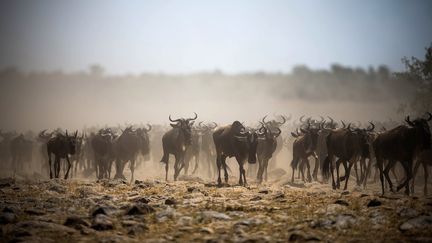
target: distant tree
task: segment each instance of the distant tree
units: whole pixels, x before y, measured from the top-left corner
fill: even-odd
[[[91,75],[96,76],[100,76],[104,75],[105,71],[105,70],[102,66],[97,64],[94,64],[89,67],[89,68]]]
[[[416,92],[413,100],[409,105],[412,110],[416,113],[420,115],[427,111],[432,112],[432,42],[429,47],[425,48],[425,52],[426,51],[424,60],[421,60],[415,57],[411,57],[411,60],[406,57],[402,58],[402,62],[405,64],[406,71],[395,74],[397,78],[405,80],[411,83],[416,86]]]

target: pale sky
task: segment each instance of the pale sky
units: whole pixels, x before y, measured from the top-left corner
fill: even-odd
[[[85,70],[89,65],[97,63],[105,67],[109,73],[119,74],[149,72],[184,73],[218,70],[230,73],[254,71],[278,71],[289,72],[294,65],[303,64],[315,69],[328,68],[333,63],[356,67],[376,66],[382,64],[388,65],[392,70],[400,70],[402,66],[400,59],[404,56],[424,57],[424,48],[432,42],[432,1],[401,1],[376,0],[360,1],[347,0],[313,1],[309,0],[289,1],[242,1],[168,0],[146,1],[86,0],[63,1],[53,0],[25,1],[17,0],[5,1],[1,0],[0,5],[0,68],[15,66],[25,71],[44,70],[57,70],[70,71]]]

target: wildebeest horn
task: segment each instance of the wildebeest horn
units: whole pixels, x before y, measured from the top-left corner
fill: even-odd
[[[261,127],[258,129],[260,130],[258,130],[260,135],[265,134],[267,130],[264,124],[265,123],[259,122],[261,123]]]
[[[196,120],[198,118],[197,113],[194,112],[195,117],[193,118],[189,118],[185,120],[188,122],[194,120]]]
[[[179,119],[172,120],[171,115],[169,115],[169,120],[172,122],[178,122],[181,120]]]
[[[283,115],[279,116],[281,117],[283,121],[281,122],[276,122],[280,125],[281,125],[285,124],[287,120],[286,119]]]
[[[198,123],[198,127],[202,128],[202,125],[203,121],[201,121]]]
[[[334,120],[329,116],[327,116],[329,119],[330,120],[330,124],[334,124]]]
[[[374,130],[375,126],[372,122],[368,122],[371,124],[371,127],[367,129],[368,132],[372,132]]]
[[[76,130],[76,132],[74,134],[74,138],[77,138],[78,132],[78,130]]]
[[[216,122],[212,122],[214,125],[214,127],[209,127],[212,129],[216,128],[218,125]]]
[[[262,119],[262,123],[266,123],[265,119],[267,116],[266,114]]]
[[[302,115],[299,119],[300,122],[303,123],[304,123],[304,119],[303,121],[304,115]]]
[[[325,118],[324,120],[324,117],[320,116],[321,120],[320,123],[324,122]]]
[[[344,121],[341,120],[342,126],[343,124],[343,129],[347,128],[346,127],[346,123],[345,125]]]
[[[147,127],[148,125],[148,129],[145,130],[148,132],[150,132],[152,129],[152,127],[148,122]]]
[[[280,128],[276,127],[276,128],[278,131],[276,134],[276,136],[279,136],[282,132]]]
[[[426,112],[426,116],[427,114],[428,116],[430,117],[425,119],[428,121],[432,120],[432,114],[430,112]]]
[[[405,120],[409,125],[414,126],[414,125],[410,120],[409,116],[408,115],[405,119]]]

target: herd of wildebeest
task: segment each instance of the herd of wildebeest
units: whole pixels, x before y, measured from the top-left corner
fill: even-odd
[[[366,127],[359,122],[336,122],[330,117],[317,119],[301,117],[297,120],[281,115],[270,121],[266,116],[259,120],[255,126],[247,126],[238,121],[223,126],[212,122],[197,122],[197,114],[192,118],[173,119],[169,116],[170,126],[156,125],[134,125],[98,128],[88,128],[70,133],[57,129],[50,132],[44,130],[33,136],[0,131],[0,165],[3,170],[8,169],[14,173],[25,170],[31,161],[37,161],[42,171],[51,178],[58,178],[62,172],[65,179],[75,176],[78,172],[85,172],[89,176],[95,174],[97,179],[125,178],[123,171],[128,162],[131,173],[131,182],[134,177],[134,171],[141,161],[159,160],[156,156],[163,156],[159,161],[165,164],[165,179],[168,180],[170,154],[174,156],[174,180],[177,180],[181,172],[188,174],[190,165],[194,166],[192,174],[197,173],[198,167],[211,178],[217,177],[217,184],[222,186],[221,169],[224,174],[224,182],[228,184],[228,174],[231,170],[225,160],[234,156],[239,165],[239,185],[247,185],[247,177],[256,177],[258,184],[267,179],[268,162],[275,163],[275,157],[284,146],[292,153],[291,169],[292,167],[292,183],[297,169],[303,181],[317,181],[324,183],[331,181],[332,189],[339,189],[342,181],[346,190],[353,165],[357,185],[366,187],[368,181],[380,179],[383,195],[387,188],[394,191],[390,174],[398,181],[397,191],[404,187],[407,195],[414,191],[414,180],[419,166],[423,165],[424,191],[427,195],[428,166],[432,165],[431,134],[428,122],[432,120],[432,114],[428,112],[424,116],[413,119],[406,115],[404,125],[393,121],[368,123]],[[340,176],[339,169],[342,163],[346,174]],[[115,166],[115,175],[110,174]],[[309,159],[312,159],[313,171]],[[317,178],[320,170],[321,176]]]

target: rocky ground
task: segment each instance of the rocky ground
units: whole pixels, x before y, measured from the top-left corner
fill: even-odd
[[[167,182],[160,180],[136,181],[130,184],[124,181],[114,180],[110,181],[56,180],[37,181],[5,179],[0,179],[0,241],[9,242],[132,242],[136,241],[155,242],[175,241],[184,242],[206,241],[211,242],[251,242],[324,241],[337,242],[360,241],[377,242],[432,241],[432,199],[421,196],[415,197],[408,197],[401,194],[390,194],[385,197],[380,197],[378,187],[365,190],[354,188],[349,191],[332,191],[329,186],[316,183],[299,184],[275,183],[261,185],[253,184],[247,187],[229,185],[219,188],[213,183],[207,183],[198,178],[184,178],[183,181]]]

